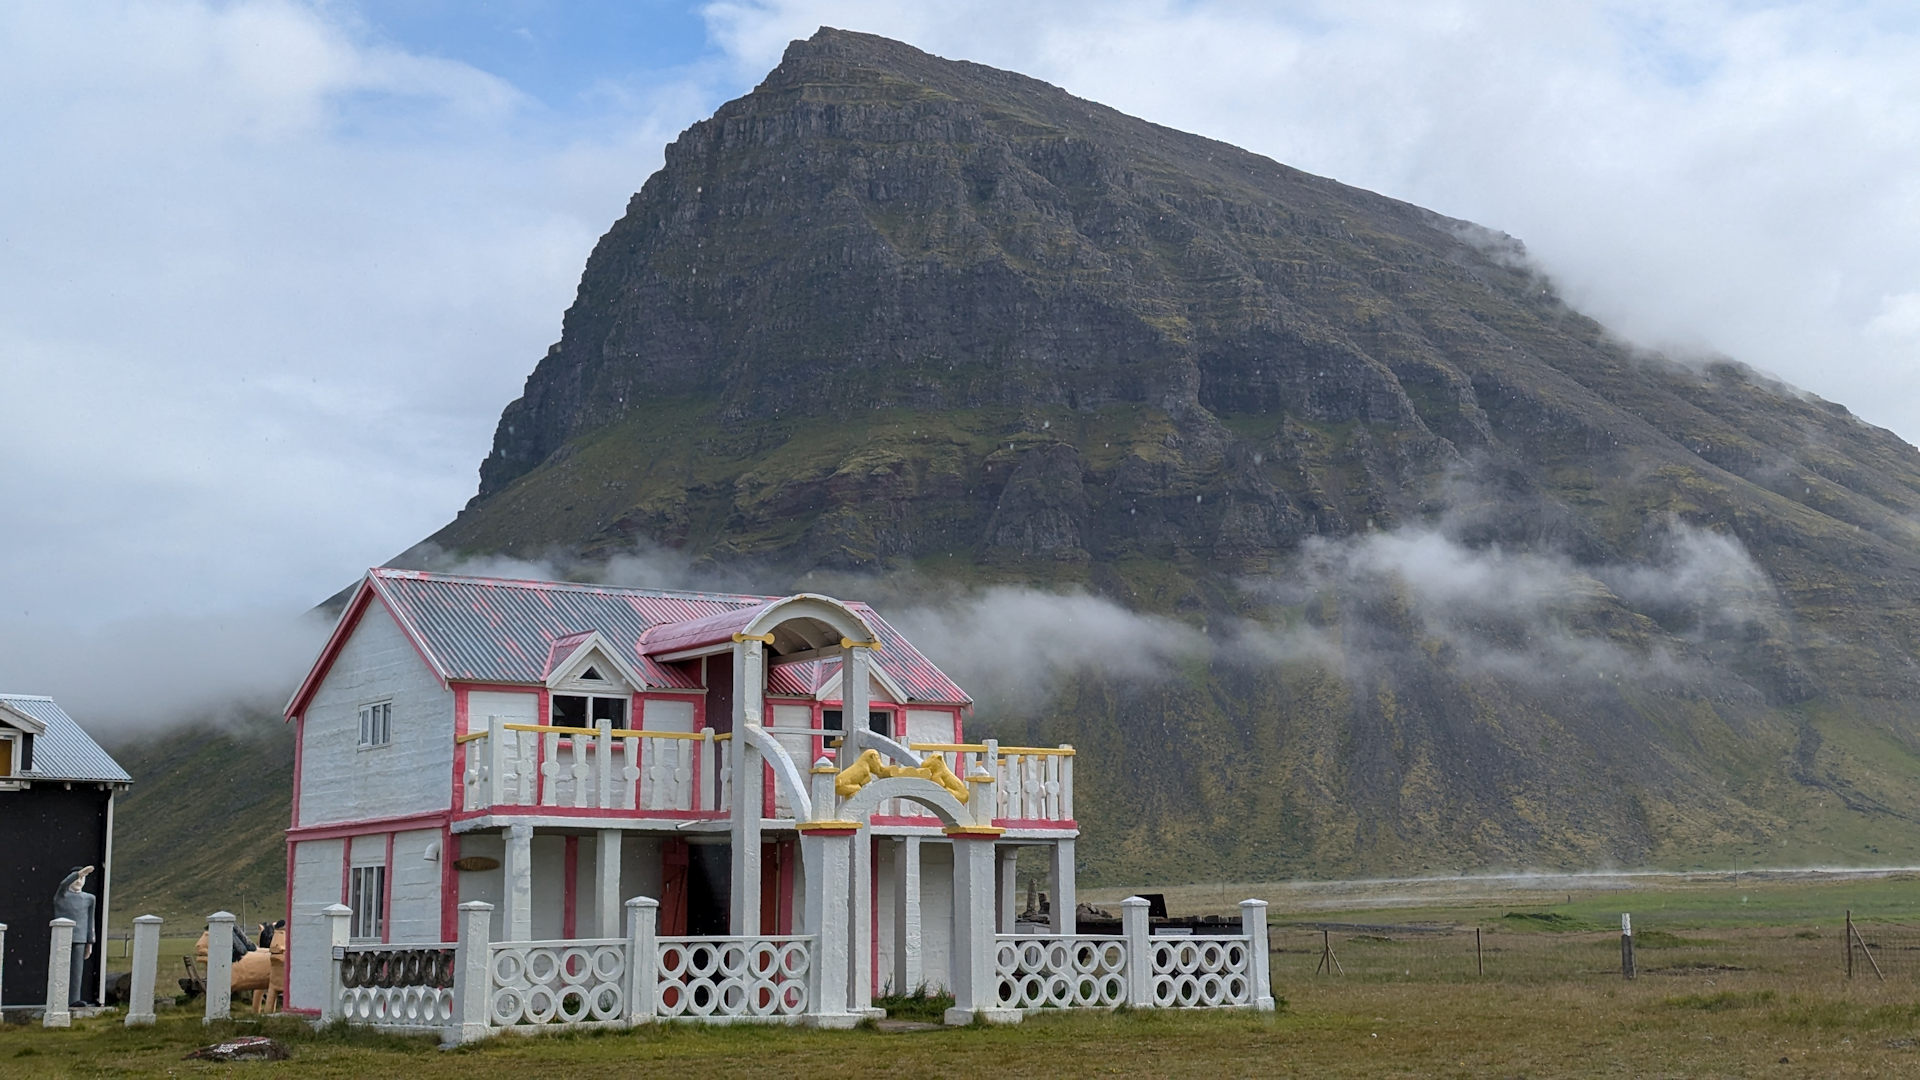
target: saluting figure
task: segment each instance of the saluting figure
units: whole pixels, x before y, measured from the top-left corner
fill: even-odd
[[[95,898],[85,891],[86,878],[95,870],[92,865],[73,869],[62,882],[53,900],[54,917],[71,919],[74,923],[69,986],[70,1007],[88,1004],[82,982],[86,961],[93,952],[95,911]]]

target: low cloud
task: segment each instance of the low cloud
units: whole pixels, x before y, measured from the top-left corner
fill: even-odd
[[[323,644],[332,623],[319,614],[255,610],[207,614],[151,616],[52,630],[0,624],[0,691],[51,696],[93,736],[110,741],[156,735],[180,727],[235,724],[278,715]]]

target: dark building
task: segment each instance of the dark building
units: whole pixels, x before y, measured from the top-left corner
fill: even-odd
[[[83,998],[100,1000],[110,898],[114,794],[130,786],[130,776],[49,697],[0,693],[0,923],[5,925],[4,966],[0,968],[0,1003],[8,1007],[44,1005],[53,896],[73,867],[94,865],[85,890],[95,895],[94,954],[86,968]]]

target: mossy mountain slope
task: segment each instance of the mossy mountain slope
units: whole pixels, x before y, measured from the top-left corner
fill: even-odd
[[[1078,746],[1087,862],[1095,876],[1251,876],[1526,864],[1872,861],[1920,855],[1920,733],[1911,704],[1920,688],[1920,453],[1896,436],[1727,360],[1682,364],[1626,346],[1561,301],[1512,238],[1122,114],[1017,74],[940,59],[885,39],[825,29],[794,45],[761,86],[684,132],[590,257],[561,336],[504,413],[474,501],[432,541],[460,553],[614,552],[642,540],[786,576],[828,571],[1081,587],[1201,628],[1222,646],[1149,685],[1082,674],[1046,703],[979,723]],[[1382,589],[1302,570],[1382,538],[1430,535],[1497,568],[1554,569],[1552,597],[1511,618],[1481,594],[1437,612],[1405,567]],[[1676,567],[1675,538],[1716,537],[1758,570],[1730,618],[1711,592],[1677,599],[1637,574]],[[1250,660],[1224,627],[1307,632],[1323,648]],[[1543,624],[1567,649],[1539,652]]]

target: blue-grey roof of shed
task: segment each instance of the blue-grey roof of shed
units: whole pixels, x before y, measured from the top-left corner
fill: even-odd
[[[130,775],[49,697],[0,693],[0,702],[44,724],[46,731],[34,739],[33,768],[20,772],[21,778],[131,783]]]

